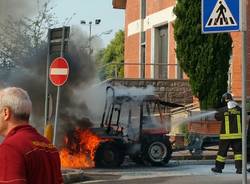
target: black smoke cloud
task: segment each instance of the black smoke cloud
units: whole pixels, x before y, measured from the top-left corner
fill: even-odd
[[[62,138],[66,131],[75,127],[75,126],[88,127],[92,125],[88,118],[90,112],[83,100],[79,99],[79,95],[76,98],[75,94],[81,94],[84,89],[88,88],[89,84],[95,79],[96,74],[94,61],[88,56],[88,35],[82,32],[79,27],[73,26],[70,31],[71,31],[68,51],[65,53],[64,57],[68,60],[70,69],[68,81],[65,85],[61,87],[60,103],[59,108],[58,135],[59,133]],[[15,86],[23,88],[30,94],[33,105],[33,109],[31,123],[42,133],[44,126],[45,97],[46,75],[47,47],[46,43],[37,48],[35,48],[27,55],[21,58],[17,61],[12,61],[15,63],[15,67],[10,69],[0,68],[0,88],[11,86]],[[17,21],[21,18],[34,16],[44,3],[49,1],[47,0],[0,0],[0,22],[3,26],[10,15],[12,20]],[[54,122],[57,88],[49,82],[49,92],[52,96],[53,102],[53,112],[50,120]],[[93,47],[97,47],[102,43],[93,43]],[[51,61],[59,55],[52,54]],[[60,141],[60,137],[56,140]]]
[[[1,0],[0,3],[0,22],[5,20],[9,16],[13,17],[14,19],[18,19],[21,17],[29,17],[34,15],[39,8],[43,3],[48,2],[45,0]]]
[[[64,56],[68,61],[70,70],[68,80],[65,85],[61,87],[60,103],[59,110],[59,116],[58,133],[62,136],[69,129],[71,129],[76,126],[85,127],[91,126],[91,122],[85,117],[88,117],[89,111],[86,105],[81,100],[76,98],[74,94],[79,93],[86,88],[88,88],[89,83],[95,78],[95,65],[84,49],[84,41],[80,40],[86,40],[83,34],[76,34],[71,36],[72,39],[69,43],[68,53],[67,51]],[[1,80],[0,84],[2,87],[11,86],[16,86],[24,88],[30,94],[33,104],[32,123],[42,132],[44,123],[45,95],[46,73],[47,47],[45,44],[40,50],[34,49],[34,52],[18,61],[15,61],[16,67],[9,70],[1,69]],[[56,100],[57,88],[49,82],[49,93],[52,94],[53,104],[53,111],[51,120],[53,123],[54,119]],[[52,60],[57,56],[53,55],[51,59]]]

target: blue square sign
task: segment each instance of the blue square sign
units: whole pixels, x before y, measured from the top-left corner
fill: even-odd
[[[225,32],[240,31],[240,0],[202,0],[202,33],[214,33]]]

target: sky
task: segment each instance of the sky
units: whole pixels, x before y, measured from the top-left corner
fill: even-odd
[[[52,0],[55,6],[54,11],[59,20],[63,22],[67,18],[73,17],[68,25],[79,25],[83,31],[85,31],[88,36],[89,34],[89,25],[81,25],[80,22],[81,20],[85,20],[87,23],[96,19],[101,19],[100,25],[92,26],[92,35],[99,35],[102,33],[111,29],[113,30],[111,34],[107,35],[102,35],[101,37],[103,41],[104,48],[114,37],[115,33],[120,29],[124,29],[124,10],[118,9],[113,9],[112,4],[112,0]]]

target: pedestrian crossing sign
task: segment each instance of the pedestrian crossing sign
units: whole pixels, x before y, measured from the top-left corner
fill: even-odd
[[[212,33],[225,32],[240,31],[240,0],[202,0],[202,33]]]

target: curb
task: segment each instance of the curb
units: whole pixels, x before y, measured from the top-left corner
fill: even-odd
[[[183,155],[185,156],[172,156],[171,160],[215,160],[217,156],[218,155],[201,155],[197,156],[199,155],[194,156],[190,155],[189,156]],[[229,155],[228,154],[227,159],[233,159],[234,157],[233,155]]]
[[[170,164],[183,165],[211,165],[215,163],[215,159],[210,159],[212,160],[174,160],[170,161],[169,165]],[[225,164],[233,164],[234,162],[234,160],[232,159],[227,159],[225,162]]]
[[[63,169],[62,172],[63,178],[64,180],[64,184],[68,184],[77,182],[81,182],[89,180],[89,178],[85,176],[83,170],[73,170]]]

